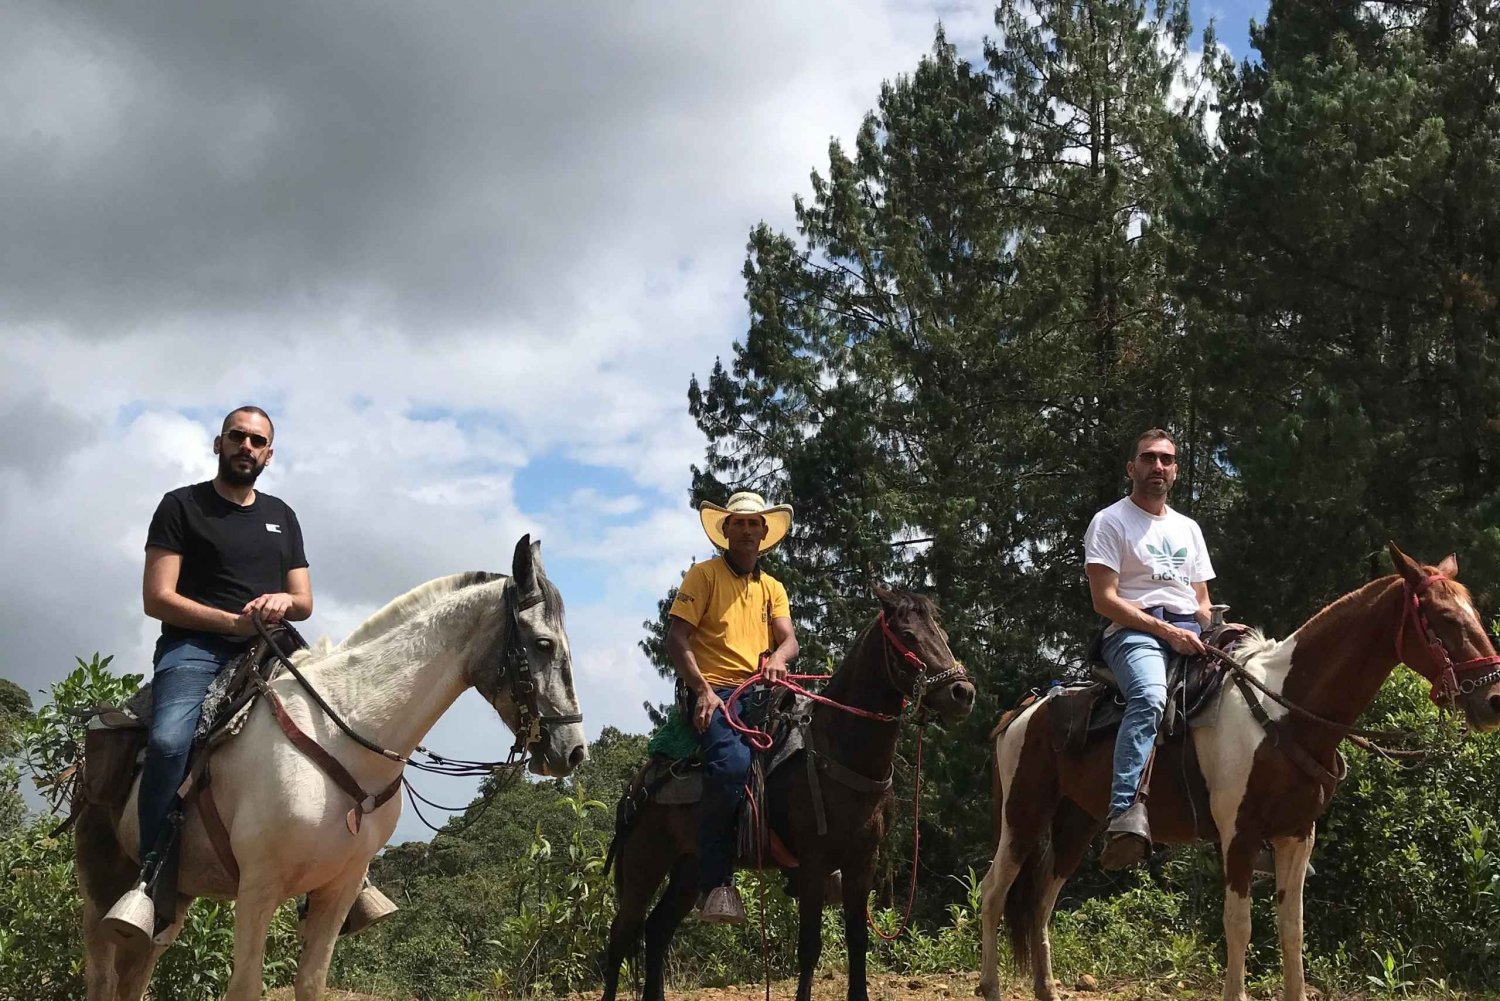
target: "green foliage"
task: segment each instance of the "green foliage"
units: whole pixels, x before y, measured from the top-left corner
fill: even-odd
[[[85,710],[101,704],[122,705],[139,690],[143,676],[134,674],[114,675],[107,670],[113,656],[102,657],[96,652],[88,662],[75,656],[77,667],[64,679],[51,687],[49,701],[21,725],[20,732],[24,748],[23,756],[38,788],[47,794],[54,810],[61,808],[68,787],[58,781],[68,768],[81,759],[85,720],[69,710]]]
[[[8,875],[0,884],[0,997],[33,998],[42,1001],[70,1001],[83,995],[80,898],[74,876],[72,834],[52,835],[61,818],[51,814],[7,827],[7,816],[0,812],[0,870]],[[41,784],[70,766],[82,749],[82,721],[65,710],[105,703],[119,705],[136,692],[142,679],[136,675],[114,676],[107,671],[111,658],[95,654],[89,662],[77,657],[77,668],[51,689],[51,699],[19,727],[23,756]],[[152,996],[160,1001],[198,1001],[223,996],[232,967],[233,913],[229,904],[202,900],[193,903],[176,944],[165,952],[157,966]],[[295,908],[290,903],[276,912],[267,941],[266,981],[271,987],[291,982],[298,948]],[[0,772],[0,792],[4,781],[15,782],[16,771]],[[53,784],[54,803],[67,786]]]
[[[18,747],[20,725],[32,714],[32,702],[27,692],[19,686],[7,679],[0,678],[0,758],[14,754]]]
[[[48,833],[57,823],[56,818],[42,818],[0,837],[0,870],[8,874],[0,883],[0,997],[31,998],[40,1001],[69,1001],[83,995],[82,960],[79,935],[81,909],[73,876],[72,838],[52,838]]]

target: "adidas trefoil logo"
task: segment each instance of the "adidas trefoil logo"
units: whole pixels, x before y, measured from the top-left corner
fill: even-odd
[[[1187,559],[1187,551],[1185,547],[1173,550],[1168,542],[1163,542],[1159,548],[1148,542],[1145,547],[1151,556],[1155,571],[1152,575],[1153,581],[1182,580],[1180,572]]]

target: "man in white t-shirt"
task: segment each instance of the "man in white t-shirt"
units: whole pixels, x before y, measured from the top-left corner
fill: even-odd
[[[1132,485],[1131,494],[1094,515],[1084,538],[1085,561],[1094,610],[1109,620],[1102,650],[1127,703],[1117,736],[1106,840],[1100,863],[1106,868],[1123,868],[1144,858],[1150,842],[1143,807],[1132,810],[1156,738],[1166,699],[1166,674],[1169,655],[1204,653],[1200,633],[1211,617],[1207,582],[1215,576],[1199,525],[1166,505],[1166,498],[1177,477],[1176,446],[1166,431],[1154,428],[1139,435],[1125,468]]]

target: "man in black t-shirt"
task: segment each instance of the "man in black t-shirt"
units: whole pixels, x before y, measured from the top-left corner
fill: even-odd
[[[213,444],[219,467],[214,480],[172,490],[163,497],[152,519],[147,535],[143,594],[145,613],[163,623],[154,658],[153,715],[139,794],[139,816],[142,856],[159,851],[208,688],[219,670],[240,651],[255,631],[250,613],[258,610],[266,623],[305,619],[312,613],[313,597],[300,527],[292,510],[282,500],[254,490],[254,483],[273,455],[273,424],[263,410],[248,405],[228,413]]]

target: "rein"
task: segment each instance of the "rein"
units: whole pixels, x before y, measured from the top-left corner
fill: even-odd
[[[1395,641],[1395,652],[1398,662],[1403,660],[1404,633],[1409,621],[1424,639],[1433,664],[1431,672],[1415,668],[1431,685],[1429,696],[1436,705],[1450,704],[1459,693],[1467,694],[1500,679],[1500,655],[1489,655],[1456,662],[1433,630],[1419,599],[1435,582],[1449,579],[1440,573],[1425,577],[1415,584],[1403,577],[1402,610]],[[1334,721],[1305,709],[1268,687],[1223,649],[1207,645],[1207,652],[1225,664],[1240,683],[1249,685],[1299,718],[1326,728],[1371,753],[1390,759],[1421,760],[1431,753],[1425,749],[1405,750],[1383,747],[1377,741],[1413,740],[1417,735],[1404,731],[1376,731]],[[1457,673],[1482,671],[1487,667],[1494,668],[1481,677],[1458,681]]]
[[[890,625],[883,610],[878,617],[884,640],[882,649],[888,684],[899,694],[914,703],[918,733],[914,785],[913,856],[908,897],[903,915],[895,931],[888,935],[876,925],[866,902],[866,919],[869,927],[881,938],[889,942],[900,936],[908,925],[913,910],[920,853],[920,820],[924,737],[928,723],[925,702],[927,692],[967,677],[967,670],[960,664],[931,676],[927,664],[904,644]],[[900,723],[902,716],[850,706],[804,688],[800,681],[828,681],[833,675],[819,674],[785,674],[771,682],[772,686],[785,688],[814,702],[862,718],[884,723]],[[756,751],[768,751],[774,742],[769,732],[745,725],[736,715],[735,706],[741,694],[751,686],[765,680],[762,656],[761,669],[735,689],[724,703],[725,718],[730,727],[745,738]],[[912,670],[910,684],[898,684],[893,666],[892,653]],[[890,780],[888,776],[883,784],[871,782],[888,789]]]
[[[457,832],[465,830],[481,817],[496,794],[519,780],[532,746],[541,738],[547,725],[566,725],[583,721],[581,714],[542,714],[537,707],[536,688],[519,631],[519,612],[545,600],[539,589],[518,600],[511,597],[512,588],[506,591],[511,627],[504,654],[504,687],[508,689],[517,708],[516,740],[503,761],[477,761],[444,757],[419,744],[414,750],[428,760],[417,760],[380,745],[354,730],[330,705],[278,645],[267,628],[258,609],[251,613],[253,624],[275,658],[288,671],[321,710],[344,734],[366,749],[403,766],[394,783],[374,796],[353,792],[358,788],[341,764],[307,736],[285,712],[273,690],[262,682],[259,687],[270,699],[283,733],[358,802],[348,823],[352,834],[359,828],[359,817],[383,805],[399,784],[404,787],[415,814],[424,825],[435,831],[443,830],[429,822],[417,802],[454,814],[469,807],[445,807],[418,794],[403,770],[408,766],[418,771],[449,777],[473,777],[503,774],[503,778],[489,789],[479,811],[463,822]],[[492,705],[499,692],[484,693]]]

